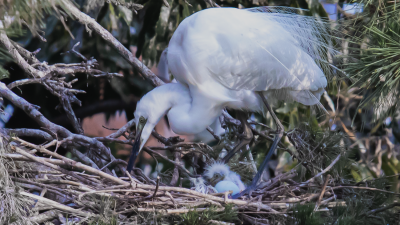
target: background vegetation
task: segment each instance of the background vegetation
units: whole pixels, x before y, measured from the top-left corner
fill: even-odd
[[[287,130],[297,129],[304,142],[302,151],[289,140],[292,136],[288,135],[282,145],[293,152],[303,152],[295,157],[283,149],[277,152],[264,178],[275,177],[291,170],[299,164],[318,162],[315,168],[326,168],[339,153],[346,156],[336,164],[331,175],[344,183],[359,184],[367,180],[370,187],[382,188],[388,191],[398,192],[400,187],[399,179],[400,167],[399,159],[400,125],[399,121],[400,9],[396,1],[384,0],[359,0],[354,2],[363,6],[363,13],[354,14],[338,9],[338,20],[331,24],[339,38],[337,44],[343,54],[340,58],[332,59],[332,64],[337,67],[336,76],[331,79],[326,93],[321,101],[331,115],[323,117],[313,109],[293,103],[276,106],[277,114]],[[119,72],[124,77],[96,77],[79,74],[81,78],[74,85],[75,89],[85,90],[86,94],[78,94],[82,106],[72,105],[79,121],[98,113],[106,113],[108,118],[123,110],[128,120],[132,120],[136,102],[154,86],[146,79],[103,39],[79,22],[67,18],[69,12],[62,1],[23,1],[0,2],[0,29],[16,42],[35,55],[40,62],[57,63],[79,63],[83,60],[76,54],[68,53],[76,43],[81,42],[75,49],[88,58],[95,57],[102,71]],[[213,1],[193,0],[139,0],[134,2],[144,7],[127,7],[129,1],[75,0],[77,6],[105,28],[149,68],[155,69],[161,54],[175,30],[181,21],[195,12],[213,6],[245,8],[261,6],[286,6],[309,9],[305,14],[322,18],[329,17],[319,1],[291,0]],[[301,224],[351,224],[372,222],[364,215],[377,207],[398,201],[393,195],[361,191],[345,193],[347,208],[338,207],[328,221],[320,212],[312,214],[315,204],[300,206],[286,223]],[[29,102],[40,107],[40,112],[53,123],[58,124],[74,132],[74,128],[64,111],[57,107],[60,99],[51,94],[43,85],[32,84],[23,86],[13,91]],[[11,104],[7,99],[3,99],[4,120],[5,128],[29,128],[38,129],[42,127],[21,109],[15,107],[12,113],[6,109]],[[28,77],[12,58],[4,48],[0,48],[0,70],[1,82],[7,84]],[[175,166],[161,159],[148,161],[141,160],[136,166],[144,168],[144,164],[151,164],[154,172],[157,163],[163,163],[164,167],[158,174],[167,182],[169,173]],[[266,140],[252,143],[251,148],[256,164],[262,161],[270,143]],[[381,212],[373,222],[394,224],[397,211]],[[195,222],[201,224],[211,219],[220,218],[210,209]],[[123,148],[122,144],[108,143],[113,155],[125,160],[127,155],[117,155],[118,150]],[[272,126],[272,119],[253,114],[253,120]],[[298,181],[311,178],[313,174],[302,167]],[[320,143],[325,147],[317,154],[313,152],[306,154],[306,150]],[[199,215],[188,213],[182,218],[187,221],[196,220]],[[57,153],[74,158],[66,148],[61,147]],[[27,141],[40,144],[41,140],[27,137]],[[183,185],[189,187],[189,180],[185,179]],[[72,76],[67,75],[67,80],[73,80]],[[253,126],[257,131],[262,129],[258,126]],[[339,1],[339,6],[343,6],[344,1]],[[12,115],[8,121],[7,114]],[[167,83],[169,78],[163,78]]]

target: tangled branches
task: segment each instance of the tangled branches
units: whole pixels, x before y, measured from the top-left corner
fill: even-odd
[[[0,215],[0,222],[4,221],[9,224],[27,222],[42,223],[51,221],[55,218],[63,223],[95,223],[100,221],[109,224],[147,224],[151,221],[188,224],[226,224],[232,222],[271,224],[304,223],[311,221],[325,220],[327,224],[334,224],[338,221],[346,221],[351,224],[366,222],[392,222],[398,202],[392,201],[397,194],[390,191],[390,184],[384,179],[356,182],[345,176],[354,162],[348,158],[348,150],[343,143],[344,135],[340,133],[326,132],[304,125],[287,132],[289,143],[279,143],[278,150],[288,152],[299,165],[271,179],[264,179],[251,194],[239,199],[230,199],[230,192],[213,194],[203,193],[182,186],[182,178],[198,178],[203,172],[205,165],[223,159],[224,154],[234,151],[238,153],[229,163],[231,169],[241,174],[243,181],[250,181],[258,169],[251,150],[254,145],[273,141],[274,129],[255,121],[237,120],[225,112],[220,119],[222,126],[229,131],[221,137],[208,129],[218,144],[212,147],[206,144],[186,142],[178,137],[166,138],[154,131],[152,135],[164,145],[160,147],[147,146],[142,149],[155,158],[160,158],[173,165],[173,170],[154,179],[148,177],[140,168],[134,168],[132,175],[125,171],[126,162],[115,158],[106,144],[110,142],[132,145],[136,134],[133,120],[106,137],[86,137],[71,104],[82,104],[76,96],[85,92],[72,88],[79,74],[110,79],[121,74],[101,71],[95,58],[87,58],[76,50],[78,43],[70,50],[82,61],[77,63],[51,65],[40,61],[34,56],[40,51],[30,52],[10,40],[6,33],[1,32],[0,42],[29,78],[16,81],[7,85],[0,81],[0,96],[22,110],[40,125],[41,129],[1,129],[0,174],[0,210],[7,212]],[[156,76],[112,35],[94,20],[79,10],[68,0],[60,0],[70,16],[101,37],[138,71],[156,86],[163,85],[162,81]],[[28,84],[40,84],[60,100],[59,108],[63,109],[74,129],[73,133],[61,126],[51,122],[39,111],[39,107],[30,103],[11,91]],[[35,137],[46,142],[40,145],[28,142],[22,137]],[[133,10],[141,9],[140,5],[110,1],[114,4],[121,4]],[[73,155],[74,160],[57,153],[58,148],[64,148]],[[243,138],[245,127],[253,134]],[[68,80],[67,75],[76,78]],[[159,153],[165,150],[168,154]]]
[[[139,169],[135,168],[133,173],[118,177],[110,175],[100,170],[75,161],[47,149],[57,142],[51,142],[45,145],[36,145],[25,141],[17,137],[13,137],[3,134],[3,148],[0,159],[7,164],[14,164],[5,171],[14,183],[25,190],[14,190],[21,195],[39,201],[31,207],[30,221],[38,223],[49,221],[55,218],[78,222],[103,221],[111,218],[121,224],[135,223],[144,224],[149,222],[149,215],[157,215],[159,221],[169,222],[176,221],[183,222],[183,218],[187,218],[193,212],[201,213],[212,208],[216,214],[214,219],[225,213],[234,213],[236,219],[249,223],[260,222],[269,223],[275,220],[283,223],[292,220],[299,220],[292,215],[298,213],[299,207],[304,207],[300,210],[307,210],[308,205],[313,204],[311,212],[320,217],[322,212],[336,210],[340,207],[351,209],[354,203],[349,196],[361,194],[380,200],[380,204],[375,201],[370,202],[369,210],[363,213],[368,216],[379,215],[386,212],[398,204],[387,204],[386,201],[389,197],[397,194],[387,190],[385,186],[380,185],[374,181],[358,183],[340,183],[337,179],[331,178],[332,169],[341,157],[340,153],[319,173],[305,181],[301,181],[295,168],[266,182],[262,182],[249,198],[241,199],[229,199],[229,192],[216,194],[204,194],[190,189],[163,184],[158,177],[155,181],[148,177]],[[34,153],[49,154],[52,158],[38,157]],[[319,183],[320,177],[324,177],[323,182]]]

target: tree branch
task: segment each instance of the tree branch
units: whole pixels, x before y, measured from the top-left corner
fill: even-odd
[[[48,141],[52,141],[53,139],[53,137],[44,131],[36,129],[32,129],[22,128],[20,129],[4,129],[4,131],[6,131],[8,135],[12,135],[13,134],[19,137],[35,137],[44,139]]]
[[[81,23],[85,25],[89,28],[93,30],[98,34],[109,44],[130,64],[145,77],[151,81],[154,86],[159,86],[165,83],[159,78],[148,68],[138,59],[124,46],[109,32],[99,24],[92,18],[79,10],[75,5],[68,0],[62,0],[63,4],[67,7],[69,12],[73,17]]]
[[[109,149],[102,143],[94,138],[92,138],[82,135],[72,133],[64,127],[57,125],[51,122],[40,113],[36,107],[31,104],[8,89],[4,83],[0,82],[0,95],[8,100],[17,107],[22,109],[26,114],[37,122],[40,126],[45,128],[55,134],[60,138],[65,138],[66,141],[63,141],[67,144],[74,145],[83,145],[87,144],[97,150],[99,154],[106,157],[107,162],[96,161],[100,168],[101,167],[112,161],[116,159],[111,153]],[[123,172],[126,171],[124,167],[118,164],[118,168]]]
[[[41,78],[45,76],[45,75],[42,71],[38,71],[28,64],[24,59],[19,53],[9,39],[4,31],[0,31],[0,42],[5,48],[9,53],[17,64],[27,73],[32,77],[37,78]]]

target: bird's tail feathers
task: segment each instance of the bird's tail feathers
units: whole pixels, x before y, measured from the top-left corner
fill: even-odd
[[[321,98],[317,98],[311,91],[308,91],[309,95],[318,102],[317,103],[315,106],[317,106],[317,109],[321,110],[323,112],[327,115],[331,115],[329,113],[323,105],[321,104],[320,99]]]
[[[274,105],[278,102],[276,101],[295,102],[293,101],[298,102],[305,105],[312,106],[316,106],[318,110],[322,111],[323,112],[328,115],[329,115],[328,111],[325,108],[321,103],[320,101],[321,97],[324,92],[324,88],[321,88],[316,91],[304,90],[279,89],[274,89],[262,92],[268,101],[269,105]],[[264,116],[268,113],[265,107],[262,110]]]
[[[278,6],[274,7],[268,6],[252,8],[246,10],[259,13],[264,13],[265,19],[271,21],[271,20],[277,23],[297,40],[299,44],[299,47],[314,59],[317,64],[324,72],[328,79],[334,76],[337,70],[333,67],[329,61],[335,56],[341,54],[336,45],[339,38],[339,32],[331,28],[329,20],[305,15],[306,10],[295,8]]]

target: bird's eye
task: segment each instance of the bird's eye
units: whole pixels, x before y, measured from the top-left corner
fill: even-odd
[[[145,121],[145,119],[142,115],[139,119],[139,123],[144,123]]]
[[[219,174],[215,174],[215,177],[218,178],[221,176]]]

